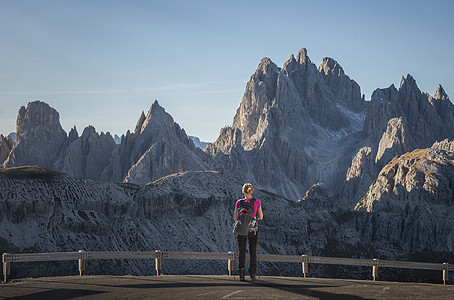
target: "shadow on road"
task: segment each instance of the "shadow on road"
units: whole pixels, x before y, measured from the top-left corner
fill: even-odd
[[[54,300],[52,299],[66,300],[75,298],[99,294],[103,294],[104,292],[88,290],[80,289],[53,289],[46,291],[38,292],[23,296],[9,298],[7,299],[14,300],[34,300],[39,299]]]

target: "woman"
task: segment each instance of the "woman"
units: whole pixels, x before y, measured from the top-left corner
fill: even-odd
[[[248,235],[241,235],[237,234],[237,238],[239,247],[239,273],[241,281],[245,281],[245,267],[246,245],[248,239],[249,241],[250,264],[249,271],[251,281],[255,280],[257,257],[258,229],[254,231],[249,231]],[[263,214],[262,210],[261,203],[258,199],[253,199],[252,194],[254,190],[250,183],[245,183],[242,190],[245,197],[246,198],[237,200],[233,217],[236,223],[238,216],[239,208],[243,206],[248,206],[253,208],[253,222],[263,219]]]

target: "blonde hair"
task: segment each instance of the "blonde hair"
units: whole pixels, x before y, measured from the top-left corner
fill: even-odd
[[[254,190],[251,184],[249,183],[245,183],[247,184],[244,184],[242,189],[243,193],[252,194],[252,193]]]

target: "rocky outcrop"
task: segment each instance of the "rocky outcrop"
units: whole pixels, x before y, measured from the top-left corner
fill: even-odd
[[[369,219],[370,223],[363,228],[364,240],[384,239],[392,243],[398,243],[407,251],[416,252],[425,249],[431,249],[435,251],[454,251],[454,233],[452,229],[452,220],[454,216],[454,152],[436,149],[441,145],[436,143],[433,148],[419,149],[395,158],[381,170],[379,175],[369,188],[367,192],[357,205],[356,209],[364,208],[370,212],[377,212]],[[444,146],[451,148],[454,142],[449,145],[445,141]]]
[[[0,239],[3,251],[12,253],[25,252],[63,252],[84,249],[90,251],[148,251],[158,249],[165,251],[229,252],[234,250],[235,244],[232,228],[234,203],[241,195],[242,181],[218,172],[184,172],[170,175],[146,185],[118,184],[79,179],[39,168],[23,168],[19,170],[7,169],[0,173]],[[322,184],[316,184],[299,204],[271,193],[257,189],[254,194],[262,203],[264,218],[260,223],[260,254],[302,255],[372,258],[376,257],[395,260],[407,260],[411,254],[405,247],[415,235],[409,234],[391,243],[384,234],[378,238],[375,234],[377,222],[386,212],[349,211],[339,207],[331,207],[332,197]],[[149,275],[154,268],[154,260],[121,260],[117,261],[93,260],[87,267],[88,274],[118,274]],[[163,273],[168,274],[225,274],[226,263],[218,261],[191,261],[181,260],[176,264],[163,262]],[[13,264],[11,277],[16,278],[26,276],[42,276],[43,272],[50,275],[66,275],[74,273],[74,264],[63,264],[41,264],[39,270],[35,265]],[[270,275],[301,276],[301,264],[263,263],[260,267],[262,274]],[[442,229],[436,239],[445,243],[427,244],[427,251],[434,250],[447,251],[454,243],[449,234]],[[313,265],[310,270],[313,276],[338,276],[337,271],[345,277],[345,269]],[[387,231],[398,234],[399,222],[379,224]],[[347,275],[351,278],[364,278],[365,274],[361,270],[351,269]],[[380,271],[381,278],[385,278],[386,271]],[[440,281],[438,272],[435,280]]]
[[[34,102],[30,102],[26,108],[23,106],[20,108],[16,124],[16,142],[4,164],[4,167],[12,167],[26,165],[38,165],[43,167],[53,169],[54,163],[58,158],[66,139],[66,132],[61,128],[58,112],[47,104],[39,101]]]
[[[226,154],[230,154],[234,151],[242,152],[245,150],[241,144],[242,140],[242,132],[239,128],[235,129],[229,126],[227,126],[221,129],[220,134],[218,138],[214,143],[210,143],[206,146],[205,151],[206,152],[213,156],[217,156],[221,153]]]
[[[431,148],[435,149],[442,150],[449,152],[454,152],[454,142],[447,139],[444,140],[440,142],[435,142]]]
[[[449,137],[452,133],[451,131],[454,127],[454,112],[453,105],[448,96],[441,85],[439,85],[436,92],[434,96],[427,95],[429,101],[435,108],[442,121],[446,125],[443,129],[443,136]]]
[[[363,196],[367,191],[370,185],[376,177],[378,171],[375,162],[375,156],[370,146],[361,148],[353,159],[350,167],[348,168],[346,176],[346,181],[342,191],[341,192],[341,198],[345,200],[347,207],[352,207],[357,199]]]
[[[318,209],[322,208],[329,209],[333,207],[333,198],[330,194],[326,186],[322,183],[315,184],[308,190],[303,198],[298,200],[298,203],[302,205],[303,207],[313,209]]]
[[[334,97],[344,104],[353,111],[357,112],[361,111],[364,105],[364,94],[362,97],[359,85],[353,80],[352,80],[345,74],[343,69],[337,61],[329,57],[325,57],[322,62],[318,69],[318,71],[322,74],[326,84],[334,95]]]
[[[375,166],[367,166],[363,172],[367,172],[376,178],[379,170],[395,157],[418,148],[430,147],[434,142],[447,138],[454,139],[454,107],[440,85],[434,97],[421,93],[412,76],[408,75],[402,79],[399,91],[393,86],[386,89],[377,89],[373,94],[369,105],[362,133],[365,141],[371,145],[372,150],[376,149]],[[350,191],[349,182],[358,182],[363,186],[369,186],[372,182],[370,177],[363,179],[357,178],[353,181],[351,176],[347,180],[343,191]],[[365,194],[355,194],[353,198],[357,200]],[[353,197],[347,193],[348,197]]]
[[[27,108],[20,108],[17,124],[17,143],[13,145],[7,140],[1,139],[0,144],[2,151],[2,155],[8,155],[4,163],[4,167],[35,165],[63,172],[75,177],[96,180],[120,182],[124,181],[140,183],[147,183],[163,176],[177,172],[189,170],[205,170],[212,169],[212,158],[196,147],[186,134],[165,110],[155,100],[146,117],[143,111],[132,134],[128,131],[121,139],[121,143],[117,145],[110,133],[97,133],[93,126],[86,127],[79,138],[76,128],[71,129],[67,138],[65,132],[61,127],[58,113],[46,103],[37,101],[29,103]]]
[[[339,101],[335,99],[335,95],[326,84],[325,80],[334,87],[342,80],[328,75],[330,74],[328,64],[325,69],[322,67],[318,71],[316,65],[312,63],[307,54],[307,50],[304,48],[299,51],[296,60],[292,55],[288,61],[284,63],[282,71],[292,82],[297,91],[300,101],[299,105],[303,105],[313,122],[317,123],[327,129],[334,130],[338,130],[349,126],[349,120],[338,108]],[[336,91],[336,95],[341,93]]]
[[[396,156],[407,152],[411,149],[413,149],[416,147],[416,143],[413,142],[405,121],[401,118],[393,118],[388,121],[387,128],[382,137],[379,143],[377,154],[375,158],[375,162],[380,166],[380,163],[384,165]]]
[[[240,105],[233,120],[233,129],[238,128],[242,133],[242,145],[247,150],[253,149],[259,142],[264,131],[268,126],[266,117],[275,97],[277,86],[277,81],[280,70],[269,58],[263,58],[257,69],[248,82]],[[221,138],[225,140],[229,137]],[[228,143],[234,145],[234,142]]]
[[[67,144],[62,151],[60,159],[55,164],[57,170],[61,170],[69,175],[74,177],[95,180],[100,180],[102,172],[108,164],[113,150],[116,146],[116,143],[110,133],[104,133],[98,134],[93,126],[90,126],[85,128],[81,137],[78,137],[78,134],[75,128],[72,129],[67,140]]]
[[[143,112],[137,123],[135,131],[132,134],[128,132],[126,136],[122,137],[122,142],[120,146],[114,150],[110,163],[103,172],[101,178],[108,181],[123,181],[135,183],[147,183],[172,173],[190,170],[210,170],[209,157],[199,149],[195,147],[193,143],[187,136],[184,130],[180,128],[178,124],[174,122],[172,117],[155,101],[151,107],[146,117]]]
[[[441,100],[433,98],[426,94],[421,93],[414,79],[410,74],[406,78],[402,77],[400,88],[397,90],[393,85],[387,89],[377,89],[372,95],[365,122],[363,132],[367,135],[381,135],[386,129],[389,119],[403,117],[407,125],[408,131],[408,135],[418,142],[418,147],[424,148],[429,147],[437,140],[454,137],[453,115],[454,111],[454,107],[450,101]],[[445,112],[442,113],[442,109],[436,107],[443,105]]]
[[[331,189],[338,185],[340,176],[339,165],[346,169],[349,162],[344,161],[345,150],[341,139],[362,129],[363,116],[359,113],[364,105],[364,101],[358,97],[356,83],[352,81],[344,74],[339,65],[331,65],[327,59],[319,71],[309,58],[306,49],[301,49],[296,58],[292,55],[282,68],[277,67],[268,57],[263,59],[247,84],[243,99],[233,121],[232,127],[222,129],[216,142],[207,146],[205,152],[211,154],[226,171],[242,175],[246,179],[274,192],[294,199],[301,198],[309,187],[318,182],[323,182]],[[336,89],[341,86],[343,91],[332,92],[331,88]],[[341,96],[347,99],[336,99]],[[241,148],[238,140],[241,139]]]
[[[426,205],[441,204],[448,206],[452,205],[452,191],[454,191],[454,153],[434,148],[428,148],[426,149],[418,149],[395,158],[381,170],[379,175],[366,194],[359,203],[357,207],[365,207],[369,212],[373,210],[374,205],[390,205],[412,203],[417,203]]]
[[[5,137],[2,135],[0,135],[0,166],[2,165],[5,160],[6,160],[14,145],[14,142],[10,136],[6,137]]]

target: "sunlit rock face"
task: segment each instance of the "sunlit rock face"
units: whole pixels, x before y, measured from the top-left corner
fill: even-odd
[[[415,252],[430,249],[437,251],[454,251],[454,233],[452,229],[452,220],[454,216],[454,152],[452,152],[454,142],[445,141],[441,143],[435,143],[432,148],[418,149],[396,157],[381,170],[379,175],[369,188],[366,194],[357,204],[357,209],[365,208],[368,212],[376,212],[363,229],[364,239],[370,241],[376,238],[398,243],[407,251]]]

